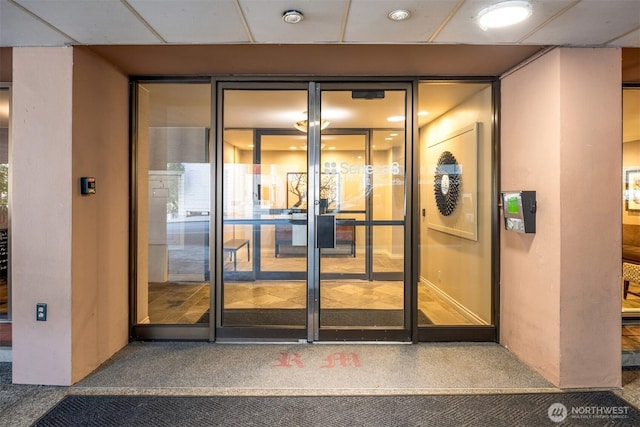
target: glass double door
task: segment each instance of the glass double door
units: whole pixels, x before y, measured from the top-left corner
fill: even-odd
[[[411,339],[410,282],[405,260],[411,259],[407,212],[411,212],[406,183],[411,90],[411,85],[395,83],[348,84],[322,83],[265,84],[227,82],[217,84],[217,151],[215,156],[217,189],[215,225],[213,235],[215,251],[215,336],[216,340],[327,340],[406,341]]]

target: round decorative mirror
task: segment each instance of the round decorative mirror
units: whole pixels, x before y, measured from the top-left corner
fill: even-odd
[[[461,182],[461,178],[460,169],[456,160],[452,153],[448,151],[444,151],[439,157],[435,171],[434,180],[434,195],[438,209],[443,216],[450,216],[455,209],[458,201]]]

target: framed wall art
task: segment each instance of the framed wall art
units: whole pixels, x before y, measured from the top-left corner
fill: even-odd
[[[307,172],[287,172],[287,209],[307,209]],[[326,209],[329,211],[335,211],[340,209],[340,175],[336,173],[321,173],[320,192],[320,198],[326,201]]]
[[[627,211],[640,211],[640,170],[636,169],[637,170],[627,170],[625,178],[625,205]]]
[[[427,168],[433,180],[432,193],[428,198],[427,205],[427,226],[432,229],[471,240],[477,241],[478,179],[477,150],[480,123],[476,123],[451,133],[442,139],[427,144]]]

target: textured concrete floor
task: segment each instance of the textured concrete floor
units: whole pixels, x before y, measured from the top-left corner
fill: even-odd
[[[24,386],[10,384],[10,363],[0,363],[0,426],[28,426],[68,394],[213,395],[384,395],[561,392],[499,345],[486,343],[422,344],[407,345],[395,344],[254,344],[168,343],[132,343],[82,381],[71,387]],[[623,388],[615,393],[637,407],[640,403],[640,370],[623,371]]]

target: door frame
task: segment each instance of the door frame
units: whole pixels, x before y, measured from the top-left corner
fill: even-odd
[[[411,291],[404,296],[410,300],[411,313],[411,342],[460,342],[464,341],[497,342],[500,325],[499,307],[500,303],[499,275],[500,263],[499,233],[500,228],[498,202],[500,151],[500,78],[493,76],[439,76],[371,77],[361,76],[347,77],[325,76],[271,76],[267,75],[237,76],[208,75],[204,76],[131,76],[130,81],[130,139],[131,143],[129,180],[130,198],[129,216],[130,220],[129,291],[129,337],[130,341],[143,340],[207,340],[213,342],[217,340],[215,327],[208,324],[155,324],[139,323],[135,322],[137,309],[138,233],[140,217],[137,205],[138,151],[137,145],[138,117],[138,86],[147,83],[210,83],[212,96],[209,147],[210,156],[216,154],[217,128],[217,87],[219,82],[235,83],[240,82],[248,83],[252,82],[261,87],[266,82],[278,84],[308,82],[312,77],[316,82],[327,83],[337,82],[370,85],[367,81],[386,83],[406,82],[413,85],[412,100],[413,109],[408,115],[407,132],[411,132],[411,150],[406,150],[413,158],[406,162],[406,196],[412,202],[411,219],[405,226],[405,253],[410,253],[410,258],[406,258],[405,276],[410,277]],[[492,86],[492,135],[490,143],[492,147],[491,181],[492,191],[491,228],[492,252],[491,269],[492,303],[491,311],[492,325],[439,325],[419,326],[417,317],[418,289],[419,236],[414,236],[413,231],[420,231],[420,212],[418,180],[419,162],[417,153],[412,152],[417,148],[419,131],[417,118],[419,93],[418,88],[421,82],[439,82],[456,83],[486,83]],[[210,229],[210,262],[211,272],[209,286],[214,290],[216,269],[215,259],[222,254],[222,249],[213,239],[216,224],[213,217]],[[220,191],[212,185],[222,182],[218,171],[211,171],[211,191]]]
[[[210,263],[212,267],[211,307],[216,315],[210,317],[210,341],[258,340],[263,341],[302,340],[298,329],[288,329],[245,327],[223,327],[222,322],[224,285],[222,258],[223,250],[224,211],[223,189],[224,154],[223,149],[223,121],[224,91],[237,88],[247,90],[281,90],[306,88],[308,101],[307,112],[310,125],[307,134],[307,186],[309,190],[307,210],[307,321],[305,337],[307,342],[324,341],[392,341],[401,342],[414,341],[416,334],[414,330],[417,303],[413,283],[417,283],[417,269],[414,263],[408,263],[412,256],[414,243],[411,230],[413,206],[412,157],[414,128],[413,118],[414,86],[411,82],[386,81],[378,82],[325,82],[318,80],[308,80],[301,83],[281,82],[264,82],[229,80],[212,81],[212,97],[214,104],[212,110],[213,148],[214,158],[210,160],[215,166],[211,186],[215,193],[211,199],[211,212],[215,212],[214,226],[210,229],[210,241],[214,242]],[[402,329],[320,329],[320,285],[321,281],[319,264],[320,250],[316,246],[316,216],[320,214],[319,203],[312,203],[312,195],[319,195],[321,132],[313,123],[320,123],[321,91],[326,90],[403,90],[405,94],[404,177],[404,246],[403,301],[404,325]],[[254,241],[254,255],[258,249]]]

